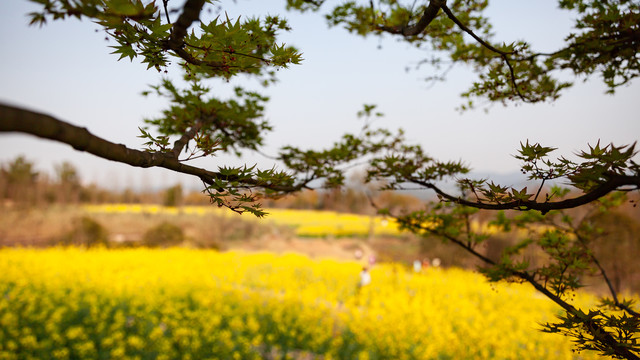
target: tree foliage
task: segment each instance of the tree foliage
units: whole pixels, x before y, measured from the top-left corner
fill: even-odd
[[[35,197],[33,187],[38,178],[39,174],[35,169],[34,164],[21,155],[0,168],[0,184],[2,184],[2,198],[12,198],[19,202],[32,202]]]
[[[559,8],[574,11],[577,15],[574,32],[567,37],[564,47],[552,52],[539,52],[532,48],[531,44],[524,40],[507,43],[494,40],[491,24],[484,11],[490,2],[483,0],[457,0],[405,1],[391,0],[363,1],[351,0],[334,7],[326,16],[329,24],[346,28],[350,32],[363,36],[380,36],[384,34],[392,34],[417,47],[430,49],[433,56],[424,62],[440,67],[449,62],[467,64],[474,68],[478,76],[464,96],[470,100],[461,107],[467,109],[473,107],[475,98],[504,103],[523,102],[532,103],[557,100],[563,90],[571,86],[571,82],[559,80],[558,74],[565,69],[577,76],[585,76],[600,73],[610,92],[614,92],[617,87],[627,83],[640,74],[639,59],[637,52],[640,41],[640,16],[638,2],[629,0],[599,1],[562,0],[558,2]],[[287,0],[289,7],[302,10],[317,9],[326,1]]]
[[[300,63],[303,57],[296,49],[277,42],[278,33],[291,30],[282,17],[236,19],[220,16],[211,19],[201,16],[203,8],[218,2],[211,0],[187,0],[178,10],[179,16],[175,20],[166,0],[31,0],[41,5],[40,10],[29,15],[32,24],[43,25],[49,21],[73,17],[94,20],[117,44],[112,48],[118,57],[141,61],[149,69],[167,72],[174,63],[187,85],[184,89],[167,78],[147,92],[166,97],[170,104],[159,118],[147,119],[139,134],[146,142],[144,150],[134,150],[105,140],[49,115],[0,104],[0,131],[19,131],[67,143],[76,149],[139,167],[158,166],[200,178],[212,203],[236,211],[264,215],[258,200],[266,196],[277,196],[307,188],[321,180],[324,187],[339,187],[345,183],[345,173],[356,164],[367,163],[367,181],[384,184],[382,189],[400,189],[410,186],[436,192],[438,201],[427,203],[424,210],[394,213],[381,208],[380,213],[396,217],[404,229],[420,235],[442,238],[472,254],[485,265],[480,269],[490,280],[528,283],[566,311],[557,322],[542,325],[544,331],[568,335],[575,341],[577,350],[593,350],[616,358],[639,359],[640,316],[634,302],[620,297],[607,272],[590,247],[600,231],[588,219],[569,210],[589,206],[591,212],[605,212],[624,201],[624,192],[640,189],[640,167],[634,160],[637,153],[635,145],[590,145],[573,160],[550,156],[555,148],[525,141],[517,152],[523,174],[539,184],[535,189],[507,187],[485,179],[466,179],[469,169],[464,163],[442,161],[432,158],[418,145],[407,143],[403,133],[374,128],[367,120],[360,134],[347,134],[323,151],[284,146],[278,157],[286,171],[251,167],[221,167],[214,171],[187,165],[188,161],[199,157],[259,148],[270,126],[263,118],[265,96],[239,87],[231,99],[220,99],[209,92],[208,79],[228,79],[243,73],[261,79],[265,86],[274,81],[276,70]],[[558,0],[559,7],[575,13],[575,31],[569,35],[561,48],[551,52],[539,52],[524,40],[506,43],[496,39],[486,14],[487,0],[364,1],[350,0],[328,9],[325,16],[331,26],[341,26],[358,36],[394,36],[416,47],[429,49],[432,56],[423,62],[440,68],[446,64],[467,64],[478,76],[463,95],[467,100],[460,108],[470,111],[479,100],[506,104],[554,101],[573,84],[564,74],[572,74],[576,78],[599,74],[610,92],[639,76],[640,3],[630,0]],[[470,226],[479,209],[496,211],[492,225],[509,237],[513,228],[526,228],[529,234],[504,250],[498,258],[488,258],[480,249],[490,236]],[[610,291],[599,307],[583,311],[571,305],[571,293],[583,286],[583,278],[590,274],[599,276]],[[322,11],[325,0],[287,0],[287,8],[303,12]],[[442,179],[457,179],[458,193],[446,192],[437,185]],[[366,105],[359,115],[368,119],[379,115],[374,105]],[[523,253],[534,247],[543,260],[533,263]],[[574,191],[545,185],[562,180]]]

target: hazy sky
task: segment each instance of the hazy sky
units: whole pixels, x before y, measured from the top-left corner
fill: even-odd
[[[518,170],[519,162],[512,157],[521,142],[527,140],[558,148],[557,155],[569,155],[600,139],[602,143],[628,144],[640,139],[639,105],[640,89],[638,82],[618,90],[615,96],[605,95],[599,76],[586,83],[579,82],[553,104],[509,106],[494,105],[487,114],[480,109],[460,114],[455,108],[463,101],[459,96],[475,78],[463,65],[454,67],[446,81],[432,86],[421,79],[433,74],[428,67],[406,72],[428,54],[390,38],[382,39],[356,37],[339,28],[328,29],[321,14],[284,13],[284,0],[240,0],[226,8],[230,17],[249,14],[285,14],[294,30],[282,36],[283,41],[299,48],[305,59],[302,65],[279,71],[279,84],[265,89],[255,88],[271,97],[265,114],[275,129],[267,137],[266,153],[273,154],[284,144],[319,147],[336,140],[345,132],[357,132],[362,123],[354,116],[364,103],[375,103],[386,116],[376,122],[379,126],[405,129],[410,139],[423,145],[430,155],[443,160],[463,160],[480,174],[512,173]],[[136,137],[143,118],[155,116],[166,103],[163,99],[140,96],[147,85],[159,83],[160,76],[155,70],[145,71],[146,65],[126,60],[118,61],[107,46],[112,45],[92,22],[73,20],[50,22],[44,28],[28,27],[26,14],[37,8],[26,0],[1,0],[0,5],[0,101],[30,108],[87,128],[96,135],[138,149],[142,141]],[[67,160],[78,166],[84,181],[119,187],[162,186],[180,181],[197,184],[186,176],[163,170],[141,170],[77,152],[68,146],[23,135],[0,134],[0,163],[22,154],[35,161],[38,168],[51,172],[54,164]],[[555,1],[493,0],[489,10],[498,40],[508,42],[523,38],[531,41],[538,51],[556,50],[571,27],[571,14],[558,10]],[[215,169],[218,165],[242,163],[226,156],[199,161],[196,165]],[[274,163],[258,154],[247,154],[242,161],[270,168]],[[213,83],[214,90],[226,95],[234,84]]]

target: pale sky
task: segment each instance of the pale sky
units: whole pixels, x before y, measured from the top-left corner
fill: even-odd
[[[271,98],[265,113],[275,130],[266,137],[265,153],[275,155],[277,148],[287,144],[319,148],[338,139],[344,132],[357,132],[361,125],[355,114],[365,104],[376,104],[386,116],[375,123],[382,127],[405,129],[410,140],[421,144],[430,155],[442,160],[462,160],[482,176],[517,172],[520,164],[513,157],[520,143],[527,140],[558,148],[556,155],[570,155],[599,140],[603,143],[628,144],[640,139],[639,105],[640,83],[620,88],[614,96],[604,94],[605,89],[597,75],[585,84],[579,81],[553,104],[509,106],[494,105],[487,114],[480,109],[460,114],[455,108],[462,102],[459,94],[467,89],[475,77],[462,66],[456,66],[449,74],[448,81],[430,85],[421,79],[433,74],[428,67],[408,72],[404,70],[429,55],[389,37],[384,39],[356,37],[339,28],[328,29],[320,13],[284,13],[284,0],[238,0],[237,5],[224,0],[229,17],[251,14],[281,14],[289,19],[293,32],[283,35],[282,41],[297,47],[305,59],[302,64],[279,72],[279,83],[264,90],[250,81],[243,81]],[[166,104],[165,100],[139,95],[148,85],[159,83],[160,75],[139,62],[119,61],[107,46],[112,45],[92,22],[73,20],[51,22],[42,28],[28,27],[26,14],[37,8],[26,0],[1,0],[0,5],[0,102],[15,104],[50,114],[62,120],[85,127],[98,136],[139,149],[142,141],[136,137],[143,118],[155,116]],[[4,163],[22,154],[35,161],[37,168],[51,172],[54,164],[69,160],[78,167],[84,181],[119,187],[164,186],[179,182],[198,185],[187,176],[164,170],[137,169],[77,152],[67,145],[23,135],[0,134],[0,162]],[[489,12],[499,41],[509,42],[524,38],[532,42],[537,51],[554,51],[571,28],[571,14],[558,10],[555,1],[500,0],[491,2]],[[202,160],[193,165],[215,169],[219,165],[248,163],[270,168],[274,162],[257,154],[248,153],[241,161],[225,157]],[[214,90],[226,95],[235,84],[213,83]]]

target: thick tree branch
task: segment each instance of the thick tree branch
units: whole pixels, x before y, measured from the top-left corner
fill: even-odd
[[[435,18],[438,14],[440,9],[445,6],[447,0],[430,0],[428,5],[418,22],[412,25],[398,26],[391,27],[387,26],[379,26],[378,29],[387,32],[394,34],[400,34],[404,36],[414,36],[418,35],[423,32],[426,28]]]
[[[20,132],[47,139],[58,141],[69,145],[79,151],[84,151],[105,159],[143,168],[158,167],[197,177],[211,186],[217,179],[230,181],[235,180],[219,173],[184,164],[170,153],[152,153],[128,148],[124,145],[113,143],[92,134],[85,128],[79,127],[57,119],[51,116],[36,112],[11,106],[0,104],[0,132]],[[307,184],[301,183],[296,185],[286,186],[278,184],[265,184],[253,179],[244,178],[238,180],[248,187],[259,187],[282,192],[293,192],[302,188]]]
[[[187,34],[188,29],[192,23],[199,20],[200,13],[205,3],[205,0],[187,0],[183,7],[183,11],[177,20],[173,25],[171,34],[165,44],[166,49],[172,50],[177,55],[188,63],[197,66],[204,65],[216,68],[228,68],[229,66],[219,62],[203,61],[192,56],[189,52],[184,49],[185,46],[184,39]]]
[[[182,135],[180,139],[176,140],[173,147],[172,152],[175,158],[178,158],[180,154],[189,141],[193,139],[202,126],[202,122],[198,120],[193,126]]]
[[[206,0],[187,0],[184,5],[182,13],[172,27],[172,31],[168,41],[168,46],[172,49],[182,48],[184,46],[183,42],[184,38],[187,34],[187,31],[191,24],[199,19],[200,13]]]
[[[479,201],[474,202],[448,194],[443,191],[434,184],[416,179],[407,179],[412,183],[434,190],[439,195],[446,200],[454,203],[479,209],[494,210],[537,210],[545,214],[552,210],[557,210],[573,208],[581,206],[596,200],[624,186],[635,186],[640,189],[640,176],[609,174],[607,180],[590,191],[578,197],[554,202],[539,202],[528,200],[519,200],[503,203],[487,203]]]

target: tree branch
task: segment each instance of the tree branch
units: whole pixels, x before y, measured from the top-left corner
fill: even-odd
[[[614,288],[612,283],[609,278],[606,271],[591,250],[588,248],[586,239],[582,236],[577,228],[570,224],[569,225],[570,231],[574,234],[576,238],[581,245],[586,251],[591,260],[596,266],[599,270],[608,288],[613,300],[616,307],[625,311],[631,315],[640,318],[640,313],[639,313],[627,306],[619,302],[617,292]],[[563,228],[555,224],[551,225],[558,227],[562,229]]]
[[[510,53],[498,49],[488,43],[478,36],[458,19],[444,3],[441,7],[443,11],[447,16],[451,20],[462,30],[469,34],[471,36],[479,43],[483,46],[491,51],[504,56],[510,54]]]
[[[168,7],[168,1],[170,0],[162,0],[166,18],[168,24],[171,24],[171,21],[169,16]]]
[[[535,288],[568,312],[574,313],[577,309],[552,293],[541,284],[537,282],[533,276],[526,272],[522,271],[511,271],[512,275],[528,282]],[[412,225],[414,226],[436,236],[444,238],[461,247],[468,252],[488,265],[495,266],[496,262],[486,257],[467,245],[461,240],[448,234],[437,231],[421,225]]]
[[[618,356],[628,359],[633,359],[638,360],[640,358],[623,345],[618,342],[607,330],[598,324],[592,319],[581,320],[589,333],[598,341],[606,345]],[[525,271],[511,271],[512,275],[525,281],[532,285],[537,290],[564,309],[568,313],[581,318],[581,311],[558,296],[550,291],[536,280],[534,276]],[[493,266],[497,264],[492,260],[479,253],[459,239],[450,235],[436,231],[422,225],[413,225],[418,228],[428,232],[436,236],[443,237],[464,249],[485,263]]]
[[[193,22],[197,21],[206,0],[187,0],[184,5],[182,13],[174,24],[167,44],[172,50],[184,47],[183,41],[187,34],[187,30]]]
[[[172,150],[174,157],[177,159],[184,148],[188,143],[188,142],[192,140],[204,125],[213,121],[210,119],[206,121],[198,118],[193,126],[188,129],[180,138],[174,142],[174,146]]]
[[[506,52],[498,49],[488,43],[478,36],[470,29],[461,22],[451,11],[446,5],[447,4],[442,4],[441,8],[445,13],[448,17],[451,20],[461,29],[467,33],[475,39],[479,43],[486,48],[495,53],[499,54],[509,69],[511,82],[515,92],[523,101],[528,102],[532,102],[532,100],[522,94],[519,89],[517,84],[516,79],[515,73],[512,65],[509,59],[509,55],[513,53],[509,52]]]
[[[195,176],[211,186],[217,179],[230,181],[234,179],[219,173],[181,163],[172,153],[152,153],[128,148],[124,145],[113,143],[92,134],[85,128],[76,126],[44,114],[16,107],[0,104],[0,132],[20,132],[68,144],[78,151],[84,151],[105,159],[143,168],[158,167],[189,175]],[[259,187],[282,192],[293,192],[299,190],[305,186],[305,182],[294,185],[286,186],[278,184],[265,184],[253,178],[237,179],[247,186],[254,187]]]
[[[177,20],[173,25],[171,33],[168,40],[166,40],[164,45],[166,49],[172,50],[177,55],[188,63],[197,66],[203,65],[215,68],[220,68],[224,69],[230,66],[219,62],[203,61],[192,56],[189,52],[184,49],[185,44],[184,39],[187,34],[188,29],[192,23],[199,20],[199,16],[205,3],[205,0],[187,0],[183,7],[183,11]]]
[[[522,94],[518,86],[514,69],[508,56],[514,52],[508,52],[498,49],[482,39],[458,19],[446,5],[446,0],[431,0],[422,16],[417,23],[413,25],[397,26],[392,27],[382,25],[375,27],[379,30],[394,34],[399,34],[406,37],[418,35],[423,32],[438,14],[441,8],[449,19],[453,21],[460,29],[467,33],[477,41],[481,45],[491,51],[499,55],[507,66],[509,70],[509,75],[512,87],[516,95],[525,102],[534,102],[536,99],[531,99]]]
[[[438,14],[440,9],[446,6],[446,0],[430,0],[428,5],[418,22],[412,25],[398,26],[391,27],[382,25],[378,27],[378,29],[387,32],[395,34],[400,34],[404,36],[413,36],[418,35],[423,32],[426,28],[435,18]]]
[[[494,210],[537,210],[544,214],[552,210],[558,210],[578,207],[594,201],[623,186],[635,186],[640,189],[640,176],[608,174],[608,180],[599,185],[592,190],[578,197],[554,202],[540,202],[528,200],[517,200],[505,203],[492,204],[479,201],[475,202],[456,197],[444,192],[434,184],[416,179],[408,179],[409,182],[434,190],[439,195],[446,200],[454,203],[479,209]]]

